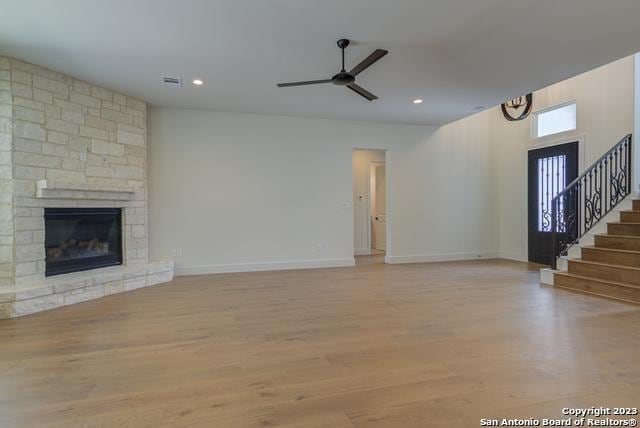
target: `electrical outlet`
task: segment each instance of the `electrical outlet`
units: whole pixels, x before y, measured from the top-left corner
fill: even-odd
[[[170,252],[170,256],[173,257],[177,257],[177,249],[171,249]]]
[[[320,253],[323,249],[323,244],[321,243],[316,243],[316,252]]]
[[[85,151],[81,152],[80,153],[80,160],[82,161],[86,161],[87,159],[87,152],[83,152]]]

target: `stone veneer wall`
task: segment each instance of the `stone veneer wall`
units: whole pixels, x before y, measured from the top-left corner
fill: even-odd
[[[0,57],[0,209],[0,286],[6,287],[45,284],[44,223],[44,207],[123,207],[123,231],[125,265],[129,267],[148,264],[146,144],[146,104],[141,101],[35,65],[12,58]],[[80,189],[71,191],[72,197],[38,195],[38,185],[44,179],[49,187],[59,186],[65,189]],[[93,191],[115,190],[127,190],[130,196],[124,201],[108,197],[103,200],[92,199]]]
[[[12,140],[12,129],[13,103],[11,94],[10,71],[9,59],[0,57],[0,286],[13,285],[15,275],[14,252],[13,193]]]

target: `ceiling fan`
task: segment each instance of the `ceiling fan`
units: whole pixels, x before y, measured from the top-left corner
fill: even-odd
[[[355,77],[387,54],[388,50],[377,49],[361,62],[348,72],[345,69],[344,57],[345,49],[350,45],[350,40],[346,39],[341,39],[336,42],[338,46],[342,51],[342,67],[341,71],[330,79],[282,83],[276,85],[279,87],[290,87],[329,83],[339,86],[345,86],[370,101],[378,99],[378,97],[369,92],[355,83]]]

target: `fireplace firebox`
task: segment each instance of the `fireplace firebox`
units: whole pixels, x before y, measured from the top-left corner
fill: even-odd
[[[122,214],[120,208],[45,208],[45,257],[46,263],[45,276],[49,276],[122,264]]]

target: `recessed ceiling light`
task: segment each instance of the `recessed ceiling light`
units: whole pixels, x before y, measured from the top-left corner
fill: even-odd
[[[194,85],[199,86],[203,85],[204,83],[204,81],[200,79],[194,79],[192,82]]]
[[[423,99],[417,98],[419,99],[414,99],[413,102],[415,104],[419,104],[423,103]]]

